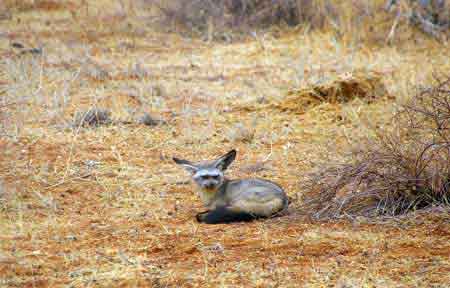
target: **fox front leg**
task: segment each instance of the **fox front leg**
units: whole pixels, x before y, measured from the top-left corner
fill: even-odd
[[[197,218],[198,222],[209,224],[229,223],[234,222],[238,222],[251,221],[259,217],[258,216],[248,212],[242,211],[236,207],[224,206],[220,206],[215,209],[204,212],[197,214]]]
[[[204,222],[205,218],[208,214],[210,212],[208,209],[207,211],[201,212],[196,215],[196,220],[201,223]]]

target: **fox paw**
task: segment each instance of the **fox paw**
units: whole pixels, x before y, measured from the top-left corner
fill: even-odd
[[[208,212],[209,214],[209,211],[205,211],[205,212],[198,213],[196,216],[196,220],[201,223],[202,222],[204,222],[204,220],[207,215]]]

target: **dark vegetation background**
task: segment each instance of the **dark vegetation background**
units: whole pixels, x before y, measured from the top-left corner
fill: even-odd
[[[200,33],[225,32],[231,29],[241,31],[247,31],[257,28],[266,28],[272,25],[285,25],[290,26],[305,25],[310,29],[318,29],[331,28],[341,35],[351,31],[356,27],[360,28],[364,24],[370,23],[369,27],[372,32],[376,32],[384,26],[386,19],[379,18],[381,10],[391,13],[395,20],[392,24],[394,29],[398,22],[406,22],[435,37],[441,37],[440,32],[448,30],[450,23],[450,6],[448,1],[440,0],[411,0],[385,1],[384,5],[379,1],[349,1],[293,0],[282,1],[270,0],[226,0],[216,1],[204,0],[170,1],[146,0],[145,3],[156,6],[163,15],[166,24],[182,28]]]

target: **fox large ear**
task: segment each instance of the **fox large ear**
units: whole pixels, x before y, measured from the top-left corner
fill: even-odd
[[[194,164],[187,160],[181,159],[174,157],[173,156],[173,161],[177,164],[183,166],[183,168],[192,174],[196,173],[198,170],[198,169]]]
[[[215,161],[215,167],[223,171],[227,169],[230,164],[235,160],[237,152],[233,149],[226,154],[222,156]]]

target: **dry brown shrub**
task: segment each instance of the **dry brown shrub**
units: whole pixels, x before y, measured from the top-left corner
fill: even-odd
[[[313,173],[307,177],[304,187],[307,191],[301,209],[314,218],[319,219],[361,215],[366,216],[388,215],[392,216],[442,203],[449,205],[450,201],[450,76],[445,79],[438,79],[436,85],[430,88],[423,88],[406,104],[397,112],[394,118],[394,128],[391,132],[381,131],[375,140],[360,144],[360,148],[352,152],[352,161],[348,164],[320,167],[320,172]]]
[[[387,11],[390,11],[395,17],[388,38],[392,38],[395,33],[396,27],[399,22],[406,20],[408,24],[414,26],[419,30],[432,37],[440,41],[446,41],[450,35],[450,2],[445,0],[387,0],[385,6]]]
[[[174,1],[146,0],[145,2],[158,8],[167,22],[199,31],[205,31],[209,29],[213,26],[215,30],[234,28],[244,29],[249,27],[262,26],[266,26],[283,23],[292,26],[302,23],[307,23],[314,27],[323,27],[326,22],[326,17],[337,16],[332,6],[329,1],[295,0],[280,1],[264,0],[223,0],[219,1],[203,0],[180,0]]]
[[[349,1],[339,0],[330,1],[318,0],[286,0],[282,1],[266,0],[176,0],[172,1],[154,0],[143,0],[145,6],[149,6],[162,21],[164,27],[185,33],[192,33],[207,36],[208,40],[216,39],[229,40],[238,35],[232,32],[247,32],[274,25],[285,24],[291,26],[302,25],[306,32],[311,29],[319,29],[333,31],[337,39],[344,39],[355,44],[362,42],[381,44],[392,44],[396,42],[402,42],[417,36],[414,31],[419,30],[441,41],[448,39],[450,23],[449,18],[450,13],[448,1],[435,0],[431,1],[403,0],[392,1],[380,0]]]
[[[355,71],[339,75],[326,81],[322,81],[318,83],[310,85],[304,88],[290,90],[285,98],[275,105],[279,110],[303,113],[307,110],[324,102],[334,104],[341,103],[345,103],[357,98],[362,99],[368,103],[380,98],[388,95],[387,89],[382,81],[382,73],[375,71]]]

